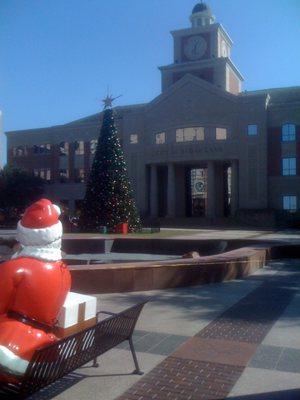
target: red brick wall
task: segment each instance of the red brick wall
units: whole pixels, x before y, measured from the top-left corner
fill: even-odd
[[[271,176],[280,176],[281,174],[281,130],[280,126],[275,128],[269,128],[268,131],[268,175]]]
[[[239,89],[239,81],[235,75],[232,71],[230,71],[229,76],[229,92],[233,93],[234,94],[238,94],[240,90]]]

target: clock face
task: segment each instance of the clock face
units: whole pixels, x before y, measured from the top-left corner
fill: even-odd
[[[191,60],[196,60],[201,58],[204,54],[207,48],[207,43],[205,39],[201,36],[191,36],[186,42],[184,48],[184,53],[187,58]]]
[[[195,186],[196,192],[201,193],[203,193],[205,190],[205,186],[203,181],[199,181],[195,183]]]

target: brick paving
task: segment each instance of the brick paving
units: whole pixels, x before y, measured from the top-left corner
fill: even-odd
[[[271,281],[264,283],[226,311],[203,329],[195,336],[188,340],[144,377],[117,399],[119,400],[210,400],[220,400],[226,398],[261,342],[292,299],[294,294],[290,288],[284,286],[284,278],[279,285]]]
[[[264,283],[222,314],[220,317],[213,321],[196,335],[202,338],[221,339],[236,341],[260,344],[264,338],[283,311],[290,302],[293,296],[293,292],[289,289],[278,287],[273,283]]]
[[[220,363],[237,366],[246,366],[251,357],[256,350],[257,346],[256,344],[246,343],[240,342],[238,347],[235,342],[225,340],[207,339],[203,339],[198,337],[194,337],[181,346],[180,348],[171,355],[186,359]]]
[[[171,356],[164,360],[162,363],[134,385],[131,389],[121,396],[118,400],[171,400],[219,399],[227,395],[235,382],[243,371],[243,367],[202,361],[187,360]]]

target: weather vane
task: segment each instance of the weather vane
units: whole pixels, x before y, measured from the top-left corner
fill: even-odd
[[[102,101],[104,105],[104,109],[111,108],[112,106],[113,101],[122,96],[123,95],[121,95],[114,97],[112,96],[114,95],[109,94],[109,89],[108,87],[107,94],[107,95]]]

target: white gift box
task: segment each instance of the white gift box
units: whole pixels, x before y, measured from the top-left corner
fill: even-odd
[[[55,334],[60,337],[64,337],[70,335],[95,324],[96,323],[97,301],[97,297],[71,292],[69,292],[66,299],[64,304],[58,316],[58,321],[55,328]]]

